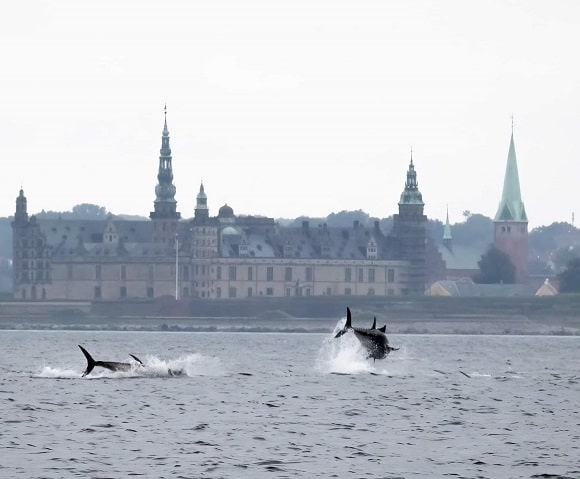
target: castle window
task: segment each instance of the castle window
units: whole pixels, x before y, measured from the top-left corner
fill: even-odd
[[[251,281],[253,280],[253,269],[250,265],[250,267],[248,267],[248,280]]]
[[[247,295],[248,297],[252,297],[253,295],[253,291],[251,287],[249,287],[248,290]]]
[[[345,295],[349,296],[353,293],[351,293],[351,288],[345,288]]]
[[[121,273],[120,271],[121,280],[126,280],[126,265],[121,265]]]
[[[217,266],[216,273],[216,278],[217,280],[221,280],[222,278],[222,270],[221,266]]]
[[[273,281],[273,267],[269,266],[271,267],[267,267],[267,281]]]
[[[287,297],[291,296],[291,288],[286,288],[285,294]]]
[[[267,288],[266,291],[266,295],[269,296],[273,296],[273,288]]]
[[[228,278],[231,282],[231,280],[236,280],[237,273],[236,266],[229,266],[228,274]]]
[[[360,268],[358,270],[358,282],[361,282],[361,284],[364,280],[363,274],[363,270],[364,269]]]
[[[95,286],[94,289],[94,299],[100,299],[101,297],[101,287],[99,286]]]
[[[313,268],[311,267],[306,267],[305,275],[306,277],[306,281],[313,281]]]
[[[221,298],[222,294],[221,289],[221,287],[217,287],[216,290],[216,296],[217,298]]]
[[[345,282],[350,282],[351,280],[352,273],[352,269],[350,267],[346,267],[348,268],[345,268]]]
[[[285,281],[292,281],[292,268],[290,267],[286,267],[285,270]]]
[[[121,286],[120,289],[120,298],[126,298],[127,296],[127,290],[125,286]]]
[[[375,282],[375,270],[374,268],[370,268],[368,271],[368,282],[371,283]]]
[[[236,298],[237,292],[235,287],[230,287],[228,291],[228,297],[231,298]]]
[[[149,298],[153,298],[154,296],[154,289],[152,287],[148,287],[147,290],[147,297]]]
[[[393,268],[389,268],[387,271],[387,282],[392,283],[395,281],[395,271]]]
[[[98,264],[96,265],[95,266],[95,274],[96,280],[101,280],[101,266],[102,265]]]

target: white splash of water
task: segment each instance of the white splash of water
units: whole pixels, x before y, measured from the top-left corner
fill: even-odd
[[[339,338],[335,338],[336,333],[345,327],[346,317],[338,321],[331,336],[325,339],[318,353],[316,364],[316,369],[324,373],[332,373],[353,374],[369,372],[374,372],[373,363],[366,359],[366,351],[352,332],[347,332]]]
[[[219,376],[224,374],[224,368],[219,358],[205,356],[196,353],[186,355],[173,359],[164,359],[154,356],[147,357],[141,365],[136,362],[131,362],[131,369],[127,371],[113,371],[100,367],[95,367],[91,373],[82,379],[119,378],[135,378],[142,377],[155,378],[209,376]],[[54,367],[45,365],[37,374],[32,376],[36,378],[61,379],[81,379],[84,369],[80,371],[63,367]]]
[[[207,357],[197,353],[182,356],[175,359],[164,359],[154,356],[150,356],[145,360],[141,375],[149,377],[165,377],[186,376],[190,377],[201,376],[220,376],[224,374],[224,368],[219,358],[213,357]]]

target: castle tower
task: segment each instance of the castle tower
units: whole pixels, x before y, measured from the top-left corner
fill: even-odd
[[[508,255],[515,268],[515,279],[517,283],[523,283],[527,280],[528,272],[528,220],[521,196],[519,179],[512,127],[512,131],[505,173],[502,197],[494,220],[494,246]]]
[[[27,200],[21,188],[16,201],[16,208],[14,219],[11,224],[12,228],[13,252],[13,293],[15,298],[22,299],[45,299],[46,293],[45,287],[51,280],[50,248],[47,243],[46,237],[36,220],[35,216],[29,217],[27,211]]]
[[[417,178],[411,154],[410,164],[407,172],[405,186],[399,201],[399,213],[393,217],[393,235],[397,240],[401,259],[408,261],[410,265],[406,294],[424,295],[426,284],[426,225],[427,217],[423,214],[424,208],[424,203],[418,187]]]
[[[175,199],[176,188],[173,184],[172,159],[169,138],[169,133],[167,125],[167,110],[165,106],[165,119],[159,161],[159,168],[157,177],[158,183],[155,188],[156,198],[154,202],[154,211],[149,214],[154,223],[154,242],[166,244],[172,247],[174,246],[178,220],[182,217],[176,210],[177,203]]]
[[[204,190],[203,181],[200,186],[199,192],[196,198],[196,204],[194,216],[194,222],[198,223],[202,223],[206,221],[209,217],[209,212],[207,204],[207,196]]]

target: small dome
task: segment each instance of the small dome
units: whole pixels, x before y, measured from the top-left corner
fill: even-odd
[[[229,206],[226,204],[220,208],[218,213],[218,217],[223,218],[230,218],[234,217],[234,213],[233,209]]]
[[[233,227],[231,226],[226,226],[222,231],[222,235],[224,236],[228,236],[239,235],[238,231]]]

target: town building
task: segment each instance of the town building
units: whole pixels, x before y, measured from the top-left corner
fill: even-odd
[[[232,207],[227,204],[219,208],[217,216],[211,216],[204,184],[200,186],[193,217],[184,220],[177,210],[169,132],[165,115],[153,211],[146,220],[127,220],[110,215],[104,220],[86,220],[40,219],[28,215],[26,198],[22,188],[16,200],[16,210],[13,222],[13,293],[15,299],[36,300],[119,301],[161,297],[219,299],[254,297],[402,295],[424,295],[427,279],[427,258],[426,217],[412,157],[391,232],[382,232],[377,221],[369,226],[354,222],[349,228],[332,228],[324,224],[311,224],[307,220],[297,227],[284,227],[271,218],[256,216],[236,216]]]

